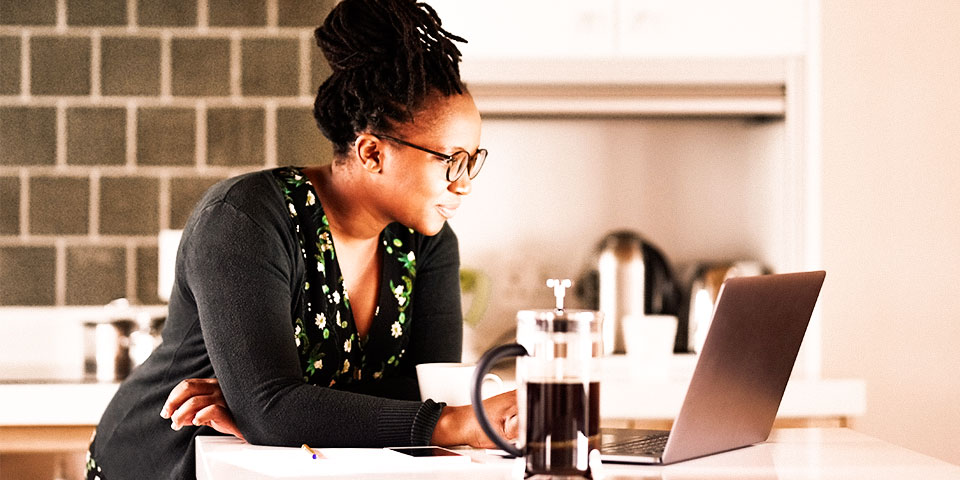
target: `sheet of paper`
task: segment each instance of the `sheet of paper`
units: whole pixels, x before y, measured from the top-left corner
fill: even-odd
[[[198,449],[198,478],[242,480],[248,478],[291,479],[355,476],[396,480],[423,478],[425,471],[434,474],[443,474],[444,478],[510,478],[511,465],[475,463],[469,456],[458,457],[418,458],[388,450],[373,448],[314,448],[325,458],[313,459],[310,453],[300,448],[251,446],[246,444],[226,444],[207,442],[202,449]],[[207,470],[201,473],[202,467]]]

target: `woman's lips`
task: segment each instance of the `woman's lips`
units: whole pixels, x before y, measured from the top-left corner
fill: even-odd
[[[459,205],[451,205],[437,205],[437,209],[444,218],[449,219],[453,218]]]

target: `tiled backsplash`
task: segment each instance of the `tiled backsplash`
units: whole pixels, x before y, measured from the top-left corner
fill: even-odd
[[[329,71],[312,34],[336,1],[332,0],[0,0],[0,305],[101,305],[121,296],[141,304],[157,304],[157,233],[164,228],[182,228],[198,197],[214,182],[243,172],[287,164],[305,165],[329,162],[331,149],[316,127],[311,114],[313,95]]]

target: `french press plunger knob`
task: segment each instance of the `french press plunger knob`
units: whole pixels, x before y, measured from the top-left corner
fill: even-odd
[[[565,292],[567,288],[571,287],[572,283],[570,279],[548,279],[545,286],[553,288],[556,301],[556,310],[559,312],[563,312],[564,308],[564,302]]]

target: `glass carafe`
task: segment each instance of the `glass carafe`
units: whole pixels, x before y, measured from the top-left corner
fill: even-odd
[[[558,297],[558,308],[545,310],[522,310],[517,313],[517,343],[495,347],[483,355],[476,370],[472,398],[474,409],[482,427],[491,440],[504,450],[525,460],[527,476],[537,475],[590,477],[590,453],[600,448],[600,390],[599,359],[602,355],[602,314],[598,311],[562,309],[562,292]],[[517,356],[516,374],[520,429],[518,445],[514,445],[499,436],[490,424],[482,407],[479,382],[497,360]]]

